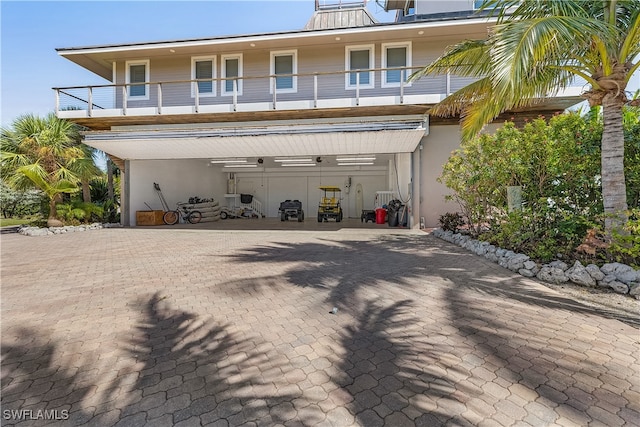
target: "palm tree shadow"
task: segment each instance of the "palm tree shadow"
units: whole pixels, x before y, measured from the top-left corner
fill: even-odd
[[[80,423],[90,420],[93,416],[92,410],[83,408],[78,404],[93,395],[97,387],[89,381],[91,367],[97,362],[93,357],[87,356],[81,359],[64,363],[58,356],[60,352],[59,346],[37,330],[25,327],[14,332],[18,342],[10,344],[3,343],[2,348],[1,400],[3,411],[2,424],[8,426],[22,421],[26,414],[5,417],[6,411],[21,411],[56,410],[59,417],[64,417],[63,412],[70,412],[70,421]],[[45,421],[37,420],[31,425],[46,425]]]
[[[369,290],[384,291],[389,288],[410,290],[413,286],[411,279],[419,278],[427,271],[429,259],[432,255],[422,239],[412,236],[404,236],[399,239],[385,238],[369,241],[344,240],[340,241],[321,241],[321,243],[305,243],[301,244],[280,242],[248,249],[238,255],[228,255],[238,262],[247,263],[291,264],[296,266],[287,269],[283,274],[287,281],[297,287],[318,289],[327,292],[326,303],[351,313],[359,301],[358,292],[365,289]],[[407,239],[412,239],[411,250],[407,250]]]
[[[384,307],[375,302],[367,301],[357,318],[356,324],[346,328],[341,340],[345,353],[338,366],[341,373],[334,381],[353,398],[348,407],[361,425],[372,425],[382,421],[396,425],[443,425],[448,422],[458,425],[469,425],[467,421],[457,415],[449,413],[443,408],[462,405],[465,389],[463,385],[457,384],[449,377],[456,368],[452,366],[442,369],[441,356],[446,350],[435,343],[426,341],[412,310],[414,303],[410,300],[403,300]]]
[[[596,404],[594,396],[605,396],[609,405],[621,405],[613,409],[613,413],[627,411],[629,416],[639,419],[639,412],[625,408],[635,394],[626,384],[633,375],[629,374],[627,381],[615,379],[616,398],[609,399],[613,389],[593,391],[600,378],[609,378],[611,372],[624,372],[629,370],[613,356],[598,353],[599,342],[608,342],[608,327],[600,331],[587,321],[588,317],[612,317],[637,328],[637,319],[614,316],[587,306],[541,286],[535,286],[526,279],[513,278],[498,280],[493,276],[476,273],[475,277],[470,275],[461,287],[446,289],[445,299],[453,324],[470,348],[474,348],[473,363],[477,363],[472,372],[496,378],[492,382],[498,393],[508,394],[518,387],[540,408],[537,414],[540,422],[551,424],[560,412],[572,423],[583,425],[598,421],[587,414]],[[594,332],[589,336],[580,333],[584,325]],[[495,316],[496,311],[504,312],[505,316]],[[496,387],[498,382],[506,388]]]
[[[281,411],[271,409],[301,396],[293,390],[269,394],[261,392],[266,389],[273,391],[274,387],[263,380],[259,367],[268,365],[269,369],[279,368],[260,349],[260,343],[253,339],[245,339],[229,331],[232,325],[216,323],[212,320],[203,320],[191,313],[172,309],[167,301],[155,294],[146,302],[144,319],[138,324],[136,336],[127,342],[128,353],[140,364],[139,377],[130,389],[141,393],[141,400],[128,405],[122,412],[123,416],[147,411],[146,421],[153,423],[164,421],[174,423],[198,417],[202,424],[225,420],[231,424],[241,424],[251,421],[273,423],[281,423],[287,420],[281,417]],[[162,397],[166,399],[163,405],[153,409],[147,408]],[[167,405],[174,409],[171,414],[167,414]]]
[[[202,319],[192,313],[171,308],[169,302],[156,293],[147,300],[136,301],[142,309],[142,318],[132,329],[122,348],[109,372],[115,372],[115,379],[101,378],[102,366],[99,356],[72,360],[60,356],[62,345],[28,327],[19,331],[20,341],[11,345],[2,345],[2,407],[7,410],[50,409],[69,411],[69,419],[61,421],[61,425],[113,425],[121,421],[133,425],[173,424],[192,419],[203,424],[224,420],[234,426],[252,421],[270,424],[283,423],[291,418],[283,404],[301,397],[300,389],[275,385],[263,379],[261,372],[267,369],[280,369],[279,362],[270,360],[261,349],[261,343],[255,339],[245,339],[229,331],[231,325],[218,323],[211,319]],[[29,425],[49,425],[42,420]],[[3,420],[3,425],[14,425],[11,421]]]

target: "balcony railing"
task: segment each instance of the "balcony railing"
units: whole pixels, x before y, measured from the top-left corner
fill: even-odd
[[[350,71],[286,74],[246,77],[223,78],[101,85],[54,88],[56,96],[56,112],[58,116],[67,118],[212,113],[301,109],[342,108],[346,107],[369,106],[431,104],[439,102],[444,96],[470,83],[470,79],[451,76],[429,76],[409,84],[405,78],[420,67],[406,68],[384,68]]]

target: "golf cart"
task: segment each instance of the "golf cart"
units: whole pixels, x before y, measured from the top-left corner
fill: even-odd
[[[318,188],[323,191],[323,196],[321,199],[319,204],[317,218],[319,222],[327,221],[332,218],[337,222],[342,222],[343,214],[340,204],[340,195],[341,191],[340,187],[330,186],[322,186]]]
[[[290,218],[296,218],[298,222],[304,222],[304,212],[302,208],[302,203],[298,200],[286,200],[280,203],[279,212],[281,221],[286,221]]]

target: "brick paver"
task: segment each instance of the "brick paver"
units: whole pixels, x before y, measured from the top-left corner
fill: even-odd
[[[640,331],[619,320],[608,318],[530,279],[523,278],[456,247],[417,231],[384,229],[346,229],[338,231],[288,230],[277,230],[230,231],[197,229],[110,229],[45,237],[2,235],[2,421],[2,425],[162,426],[293,425],[361,426],[441,425],[640,426]]]

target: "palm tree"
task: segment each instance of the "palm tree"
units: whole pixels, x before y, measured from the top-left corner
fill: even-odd
[[[77,193],[80,179],[73,170],[74,162],[81,162],[85,157],[85,153],[78,143],[79,139],[77,127],[73,124],[65,120],[58,119],[53,113],[44,118],[33,115],[25,115],[18,118],[14,121],[11,128],[2,128],[0,141],[1,145],[0,169],[2,178],[14,189],[39,188],[49,197],[49,213],[48,222],[49,226],[61,225],[56,216],[56,205],[62,201],[62,193]]]
[[[94,155],[97,150],[84,144],[78,142],[80,148],[83,152],[83,157],[72,161],[69,166],[70,168],[80,180],[80,184],[82,189],[82,197],[84,203],[91,203],[90,181],[94,178],[101,175],[102,171],[99,169],[94,160]]]
[[[485,0],[481,9],[489,11],[497,17],[496,23],[485,40],[464,41],[448,48],[444,55],[411,76],[411,81],[432,73],[450,73],[479,79],[450,96],[430,110],[430,114],[447,116],[460,114],[463,138],[473,137],[487,124],[503,112],[535,104],[545,98],[554,96],[571,85],[576,77],[584,79],[590,87],[583,95],[592,106],[602,106],[604,129],[601,142],[601,170],[606,229],[608,233],[620,229],[626,220],[627,205],[623,162],[624,156],[624,141],[622,123],[623,106],[628,102],[626,88],[632,74],[638,70],[640,64],[637,59],[640,54],[640,0]]]

